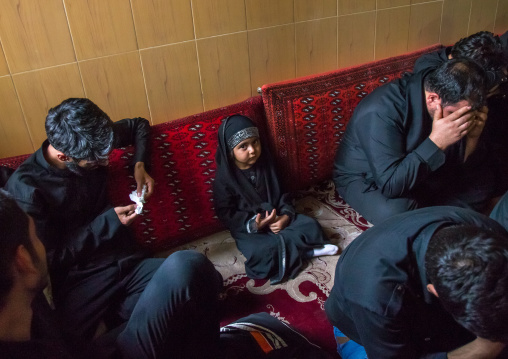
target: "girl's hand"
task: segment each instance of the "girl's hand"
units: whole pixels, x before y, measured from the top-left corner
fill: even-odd
[[[257,227],[258,230],[261,230],[272,223],[275,220],[276,216],[276,211],[274,208],[271,213],[267,213],[269,212],[267,210],[264,218],[262,218],[260,213],[257,214],[255,220]]]
[[[273,233],[277,234],[278,233],[285,228],[286,228],[289,223],[290,219],[289,216],[285,215],[284,215],[276,217],[274,222],[270,224],[270,229]]]

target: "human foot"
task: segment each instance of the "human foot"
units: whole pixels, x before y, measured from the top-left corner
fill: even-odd
[[[338,250],[338,248],[336,245],[330,244],[325,244],[322,248],[318,248],[313,250],[313,257],[315,257],[327,255],[333,255],[337,254]]]

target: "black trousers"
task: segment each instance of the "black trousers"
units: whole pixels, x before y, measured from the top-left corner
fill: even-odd
[[[222,277],[206,257],[196,251],[179,251],[166,258],[147,258],[133,266],[127,261],[106,264],[102,266],[93,266],[70,273],[56,303],[61,326],[72,337],[80,337],[91,340],[99,322],[104,319],[110,328],[119,326],[122,330],[115,342],[123,358],[155,358],[176,357],[180,358],[195,357],[206,358],[213,353],[218,344],[220,315],[218,309],[218,296],[222,288]],[[112,329],[117,335],[120,330]]]
[[[491,171],[482,172],[480,169],[459,180],[451,178],[447,184],[433,183],[429,181],[405,196],[396,198],[388,198],[375,186],[364,183],[363,179],[356,180],[344,187],[337,187],[337,191],[346,202],[372,224],[378,224],[394,215],[415,209],[432,206],[453,206],[471,209],[482,212],[494,194],[494,186],[495,180]]]

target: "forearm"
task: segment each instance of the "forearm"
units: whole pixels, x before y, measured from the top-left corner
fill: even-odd
[[[447,354],[448,359],[492,359],[496,358],[501,353],[505,346],[505,344],[498,342],[493,342],[482,338],[478,338],[463,346],[452,351]]]
[[[398,198],[406,195],[420,183],[426,180],[431,173],[443,165],[446,158],[444,153],[428,139],[423,142],[413,151],[405,155],[400,154],[399,157],[388,158],[384,161],[385,165],[379,168],[379,174],[375,176],[376,182],[385,196],[389,198]]]
[[[145,166],[144,162],[136,162],[134,166],[134,169],[136,170],[140,169],[138,170],[145,170]]]
[[[468,138],[467,137],[466,142],[464,157],[464,162],[466,162],[470,156],[474,153],[477,148],[479,142],[479,138]]]
[[[143,162],[136,162],[134,165],[134,175],[137,183],[138,182],[144,182],[146,178],[145,178],[148,173],[145,167],[145,163]]]
[[[384,196],[391,198],[397,198],[407,195],[411,190],[428,177],[430,173],[443,165],[445,161],[445,154],[428,138],[419,143],[415,148],[408,152],[405,144],[407,143],[406,135],[394,128],[380,128],[378,133],[370,132],[368,136],[362,137],[360,141],[363,145],[372,173],[374,179]]]

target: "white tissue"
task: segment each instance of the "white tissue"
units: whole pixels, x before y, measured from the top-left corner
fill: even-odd
[[[129,197],[132,201],[136,203],[137,207],[136,207],[135,211],[137,214],[141,214],[143,209],[143,204],[145,203],[146,185],[144,185],[142,189],[141,197],[140,195],[139,197],[136,190],[131,193],[130,193]]]

